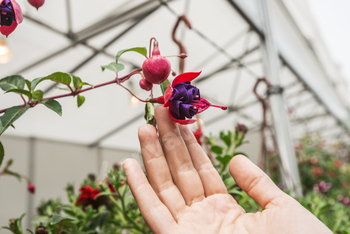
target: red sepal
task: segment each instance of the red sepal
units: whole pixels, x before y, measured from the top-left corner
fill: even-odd
[[[193,80],[201,74],[201,72],[186,72],[188,73],[183,73],[179,75],[173,80],[172,84],[173,88],[176,84],[186,81],[192,82],[191,81]]]
[[[173,93],[173,87],[168,84],[167,83],[167,87],[168,87],[165,92],[164,95],[164,107],[168,107],[170,104],[169,99],[172,97]]]
[[[184,120],[176,119],[172,114],[170,109],[169,107],[169,112],[170,116],[174,122],[176,122],[183,125],[191,124],[195,122],[197,121],[194,119],[190,119]]]
[[[4,36],[8,37],[8,35],[12,33],[16,28],[18,24],[16,23],[18,22],[14,21],[11,26],[6,26],[4,25],[0,27],[0,30],[1,34],[6,35]]]

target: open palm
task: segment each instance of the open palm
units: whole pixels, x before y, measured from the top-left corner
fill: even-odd
[[[150,125],[146,125],[139,128],[139,136],[142,155],[147,174],[147,178],[136,160],[128,159],[122,163],[132,192],[143,216],[148,225],[154,233],[236,233],[242,234],[249,233],[314,233],[321,234],[332,233],[329,229],[291,197],[284,193],[271,181],[269,177],[244,156],[235,156],[230,163],[230,170],[231,174],[241,188],[265,210],[254,214],[245,212],[227,192],[226,188],[218,173],[204,152],[187,126],[176,125],[169,116],[167,108],[156,107],[156,118],[159,130],[160,141],[154,127]]]

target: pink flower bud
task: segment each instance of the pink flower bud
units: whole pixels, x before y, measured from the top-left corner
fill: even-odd
[[[145,90],[148,91],[150,91],[152,89],[153,85],[153,84],[147,81],[146,79],[142,78],[139,82],[140,87]]]
[[[29,183],[27,188],[30,193],[34,194],[35,192],[35,185],[31,183]]]
[[[169,75],[171,71],[171,65],[169,61],[164,57],[160,55],[160,52],[158,47],[158,43],[156,40],[154,43],[153,53],[152,51],[152,57],[149,58],[144,61],[142,66],[142,70],[146,80],[150,83],[155,84],[160,84],[166,80]]]
[[[28,0],[29,3],[38,10],[40,6],[41,7],[45,2],[45,0]]]
[[[181,53],[178,57],[182,59],[185,59],[187,56],[187,54],[183,53]]]

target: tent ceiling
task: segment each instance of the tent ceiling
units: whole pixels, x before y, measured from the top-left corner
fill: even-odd
[[[202,70],[202,74],[195,83],[201,90],[203,96],[216,103],[229,106],[229,111],[224,112],[216,109],[209,109],[201,115],[206,127],[204,131],[216,133],[220,129],[232,128],[236,122],[244,123],[254,130],[258,130],[262,119],[262,111],[261,106],[252,92],[256,79],[264,76],[260,50],[260,37],[232,5],[232,1],[203,1],[199,0],[183,1],[169,1],[169,4],[161,5],[161,1],[130,0],[120,1],[104,1],[103,5],[90,0],[49,1],[37,12],[28,6],[24,7],[26,19],[9,38],[8,43],[13,54],[13,60],[5,65],[0,65],[1,77],[18,72],[28,79],[47,75],[56,71],[73,72],[87,82],[97,84],[113,79],[114,73],[106,71],[102,73],[100,67],[112,61],[118,50],[138,46],[148,47],[149,39],[153,36],[157,38],[163,55],[171,55],[178,54],[178,48],[171,40],[171,32],[178,16],[186,12],[193,26],[192,30],[184,29],[183,24],[179,29],[178,37],[183,38],[189,55],[186,61],[186,71],[195,71]],[[73,97],[59,100],[63,107],[63,118],[41,106],[32,109],[16,123],[16,130],[10,128],[5,134],[42,138],[93,145],[100,144],[107,147],[137,149],[137,127],[144,123],[142,116],[144,105],[130,106],[130,95],[118,86],[109,86],[85,93],[86,102],[79,110]],[[330,126],[338,126],[331,114],[335,114],[337,118],[343,117],[345,109],[341,102],[335,105],[336,112],[326,104],[327,110],[315,99],[314,93],[319,94],[317,90],[308,91],[293,71],[287,66],[282,66],[282,74],[288,108],[292,109],[291,119],[293,125],[299,126],[293,134],[296,139],[308,131],[304,124],[310,125],[310,132],[318,128],[328,119]],[[127,67],[120,75],[126,74],[133,69],[142,65],[143,57],[133,53],[123,55],[122,61]],[[0,109],[17,104],[21,104],[21,100],[11,93],[1,97]],[[139,78],[135,76],[127,86],[143,98],[148,94],[137,88]],[[338,99],[337,95],[331,89],[330,94],[324,93],[321,100],[329,98]],[[245,7],[251,7],[250,14],[254,13],[255,1],[246,1]],[[42,90],[49,90],[53,85],[49,82],[39,85]],[[178,58],[169,58],[175,71],[178,66]],[[52,96],[63,92],[52,88],[46,96]],[[295,39],[290,39],[288,43],[299,42],[298,34]],[[265,93],[266,87],[260,86],[259,93]],[[294,55],[293,51],[283,50],[289,56]],[[344,133],[339,126],[336,134]],[[239,5],[243,1],[233,1]],[[320,71],[320,77],[326,76]],[[155,95],[161,95],[158,89]]]

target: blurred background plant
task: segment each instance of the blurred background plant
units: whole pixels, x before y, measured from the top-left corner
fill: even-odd
[[[119,164],[116,164],[103,181],[96,181],[95,175],[89,174],[80,186],[79,193],[76,193],[73,184],[68,184],[66,188],[69,204],[64,204],[58,199],[43,200],[37,210],[37,216],[33,223],[34,231],[29,230],[23,231],[21,221],[24,215],[17,219],[10,219],[8,226],[3,228],[7,229],[16,234],[28,233],[43,234],[53,234],[57,233],[66,234],[71,233],[75,234],[120,233],[151,233],[144,220],[131,193],[124,173]],[[304,197],[296,198],[300,203],[324,223],[336,234],[350,234],[350,190],[349,186],[350,176],[350,164],[340,157],[343,153],[343,144],[337,144],[327,145],[320,136],[306,136],[296,144],[295,149],[298,157],[300,174],[303,185]],[[217,138],[212,135],[204,138],[203,144],[209,148],[212,159],[226,186],[228,191],[246,211],[254,213],[263,209],[239,187],[229,173],[228,164],[234,155],[245,154],[237,149],[247,143],[244,139],[248,129],[243,124],[237,124],[234,130],[226,132],[221,131]],[[269,152],[266,166],[268,174],[274,182],[283,188],[283,184],[280,180],[278,169],[278,158],[273,152]]]

